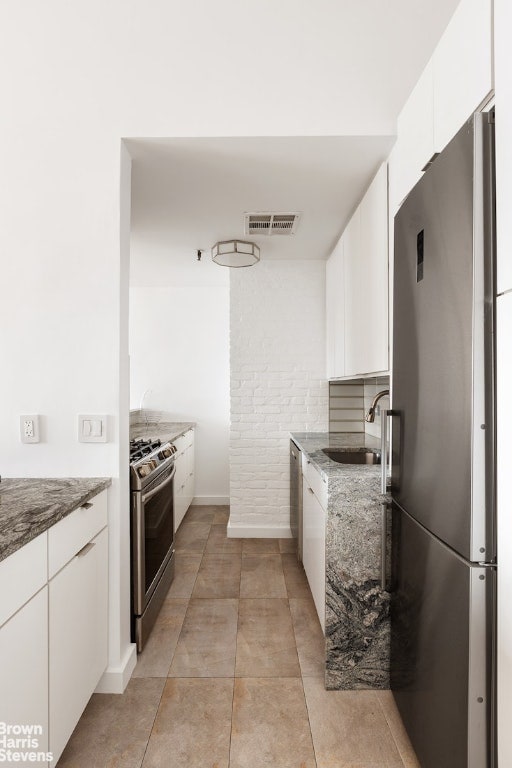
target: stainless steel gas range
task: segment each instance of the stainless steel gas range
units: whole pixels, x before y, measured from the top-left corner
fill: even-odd
[[[162,604],[174,576],[174,494],[173,489],[176,447],[170,441],[162,445],[160,440],[132,440],[130,446],[132,569],[132,605],[133,609],[132,638],[136,643],[138,652],[142,650],[157,617]]]

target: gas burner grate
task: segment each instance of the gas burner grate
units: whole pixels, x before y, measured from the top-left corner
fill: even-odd
[[[130,441],[130,462],[141,460],[144,456],[149,454],[156,449],[161,446],[161,439],[153,440],[135,439]]]

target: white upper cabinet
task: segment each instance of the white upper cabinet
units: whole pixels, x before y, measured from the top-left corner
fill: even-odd
[[[358,327],[361,311],[361,304],[364,300],[363,271],[361,252],[361,233],[360,229],[361,213],[362,208],[358,207],[344,232],[344,249],[345,257],[344,261],[345,315],[344,331],[345,335],[345,375],[349,376],[360,373],[360,361],[361,357],[359,346],[360,341]]]
[[[361,215],[360,228],[362,273],[361,278],[364,300],[360,302],[361,309],[358,335],[361,343],[360,364],[361,372],[377,372],[389,370],[388,345],[388,177],[387,164],[383,163],[361,203]]]
[[[389,366],[388,357],[388,187],[387,164],[383,163],[344,233],[345,303],[345,376],[361,375],[387,371]]]
[[[421,177],[422,170],[432,157],[435,151],[434,144],[434,88],[433,65],[431,61],[423,72],[398,118],[397,124],[398,140],[393,151],[390,166],[390,201],[391,211],[394,215],[409,192]]]
[[[440,152],[447,144],[469,117],[491,93],[493,88],[492,43],[492,0],[462,0],[458,7],[433,55],[434,87],[434,143],[436,152]]]
[[[398,118],[397,125],[398,138],[390,158],[390,213],[394,215],[409,192],[421,177],[422,170],[434,154],[441,152],[470,116],[489,96],[493,91],[492,38],[492,0],[461,0],[446,30]]]
[[[327,378],[333,378],[345,376],[344,323],[344,242],[343,236],[338,242],[333,252],[326,263],[326,320],[327,360]]]

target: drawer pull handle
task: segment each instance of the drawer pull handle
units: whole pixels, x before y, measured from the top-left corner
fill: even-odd
[[[308,486],[308,491],[312,494],[314,494],[314,491],[310,488]]]
[[[81,508],[86,510],[91,508],[93,505],[93,503],[91,502],[85,502],[85,503],[81,505]]]
[[[86,555],[95,545],[95,542],[88,542],[76,555],[76,557],[82,557]]]

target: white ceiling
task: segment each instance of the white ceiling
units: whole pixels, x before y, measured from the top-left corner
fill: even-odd
[[[332,18],[314,17],[302,5],[293,18],[293,26],[303,19],[312,29],[311,49],[321,52],[323,63],[330,62],[329,76],[336,74],[337,87],[331,98],[343,102],[349,94],[351,112],[373,108],[375,135],[349,136],[353,124],[340,119],[339,136],[256,137],[131,139],[126,141],[132,158],[132,284],[145,285],[166,282],[170,266],[189,265],[194,261],[196,248],[208,251],[217,240],[244,236],[244,212],[263,211],[300,211],[302,216],[295,236],[249,237],[260,245],[262,259],[326,259],[381,162],[387,157],[395,138],[378,134],[388,124],[391,109],[395,119],[454,11],[459,0],[391,0],[387,2],[337,0]],[[275,73],[274,87],[287,84],[280,75],[292,76],[289,62],[313,55],[311,50],[295,50],[293,38],[282,36],[283,71]],[[310,83],[303,97],[315,103],[314,83]],[[340,45],[334,46],[333,27],[338,28]]]

